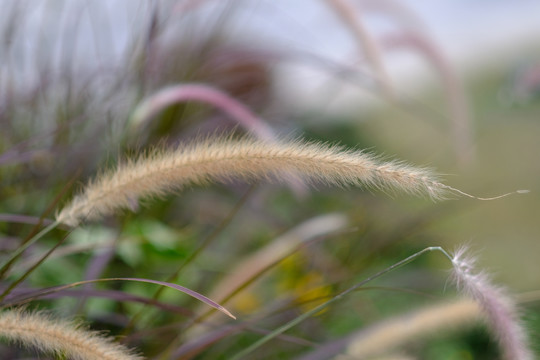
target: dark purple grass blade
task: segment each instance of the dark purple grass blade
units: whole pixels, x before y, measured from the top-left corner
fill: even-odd
[[[131,281],[155,284],[171,288],[182,292],[199,300],[231,317],[231,318],[235,319],[237,318],[222,306],[212,300],[201,294],[185,287],[175,284],[161,281],[139,278],[105,278],[103,279],[98,279],[81,281],[46,289],[33,294],[25,298],[9,304],[5,304],[1,307],[16,305],[19,305],[30,302],[37,297],[42,297],[42,296],[68,289],[81,285],[100,282],[117,281]]]
[[[15,290],[6,297],[6,303],[17,303],[20,301],[24,301],[30,297],[33,299],[54,299],[66,297],[82,298],[93,297],[108,299],[125,302],[133,302],[151,305],[165,311],[181,314],[188,317],[193,317],[194,313],[188,309],[176,305],[165,303],[149,298],[132,294],[117,290],[80,289],[61,290],[56,292],[43,294],[47,290],[56,288],[42,289],[37,290],[33,289]]]
[[[191,296],[224,313],[235,320],[237,318],[233,315],[226,309],[222,306],[212,300],[201,294],[185,287],[176,284],[160,281],[148,279],[136,278],[116,278],[116,280],[127,281],[135,281],[142,282],[151,283],[171,288],[185,293]]]

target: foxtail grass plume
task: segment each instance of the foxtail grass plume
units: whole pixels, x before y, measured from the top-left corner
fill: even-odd
[[[452,260],[453,266],[453,279],[458,287],[479,303],[485,315],[490,329],[499,343],[502,355],[504,360],[532,360],[534,358],[526,340],[525,331],[522,326],[514,301],[510,297],[505,290],[492,284],[487,274],[482,272],[476,272],[474,268],[475,262],[474,258],[466,256],[467,248],[460,248],[453,256]]]
[[[189,184],[203,184],[212,181],[223,181],[236,178],[248,180],[265,179],[281,180],[295,176],[307,181],[314,181],[335,185],[358,185],[390,191],[400,190],[409,193],[424,194],[436,199],[443,197],[445,192],[453,189],[441,183],[427,170],[412,167],[399,162],[382,162],[374,156],[361,151],[348,150],[338,146],[297,141],[281,142],[269,142],[247,138],[236,140],[229,137],[217,137],[183,146],[171,151],[155,151],[119,166],[116,170],[105,173],[87,185],[84,190],[57,214],[57,221],[72,226],[78,225],[81,221],[96,219],[126,208],[136,209],[139,199],[164,195],[172,191],[179,190]]]
[[[376,356],[385,354],[413,341],[426,338],[435,333],[466,327],[470,327],[482,319],[481,310],[477,302],[470,299],[460,299],[453,302],[429,306],[415,311],[394,317],[382,322],[377,323],[352,335],[345,353],[348,357],[356,359],[372,358]],[[316,353],[304,359],[317,360],[322,359]]]
[[[106,338],[95,332],[87,331],[65,322],[53,319],[40,313],[25,313],[20,310],[9,310],[0,313],[0,337],[38,350],[48,354],[54,354],[76,360],[142,360],[143,358],[134,354],[122,345],[114,343],[112,339]]]

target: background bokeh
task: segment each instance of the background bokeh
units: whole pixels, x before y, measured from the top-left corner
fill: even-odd
[[[452,250],[466,243],[478,257],[478,264],[520,301],[533,346],[538,338],[540,274],[540,38],[539,3],[534,1],[325,1],[321,0],[265,1],[14,1],[2,0],[0,15],[0,206],[0,237],[4,255],[14,250],[31,228],[21,216],[29,216],[34,223],[64,188],[63,204],[101,170],[153,147],[171,147],[196,137],[219,132],[245,132],[232,118],[201,102],[183,102],[166,108],[134,133],[129,126],[132,112],[142,100],[161,89],[174,84],[203,83],[221,90],[248,107],[281,137],[333,142],[435,169],[446,184],[479,197],[491,197],[523,189],[531,191],[487,202],[458,195],[442,202],[367,189],[333,189],[320,184],[306,191],[281,184],[233,182],[189,189],[175,196],[148,201],[135,213],[126,212],[73,230],[65,244],[30,276],[23,287],[33,289],[78,281],[90,277],[136,277],[163,280],[182,267],[173,281],[208,295],[215,291],[233,269],[282,238],[289,245],[302,238],[300,249],[281,256],[264,275],[257,275],[255,263],[241,269],[257,279],[230,302],[246,327],[203,346],[196,356],[206,359],[228,358],[273,329],[368,276],[430,245]],[[307,320],[285,336],[261,348],[257,358],[293,358],[386,319],[454,296],[455,291],[447,283],[449,261],[439,254],[427,254]],[[87,296],[84,292],[73,297],[36,301],[34,306],[85,319],[95,328],[108,330],[152,356],[185,349],[211,331],[195,327],[187,317],[134,303]],[[420,359],[496,359],[496,348],[485,329],[479,325],[412,341],[396,353]],[[20,275],[64,234],[59,229],[31,249],[14,271]],[[153,297],[155,290],[145,283],[99,285],[95,288]],[[182,294],[167,289],[160,298],[201,315],[206,308]],[[20,350],[5,346],[6,358],[16,358]],[[218,319],[212,329],[225,332],[226,319]],[[313,239],[306,235],[319,226],[328,227]],[[292,231],[305,222],[310,230]],[[65,189],[70,178],[76,185]]]

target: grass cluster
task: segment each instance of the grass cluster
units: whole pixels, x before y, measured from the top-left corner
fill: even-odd
[[[40,46],[28,50],[24,44],[31,31],[13,19],[33,19],[31,3],[13,1],[9,7],[9,20],[0,30],[4,39],[0,83],[0,330],[2,359],[22,358],[35,352],[58,359],[278,359],[446,359],[459,358],[523,360],[534,359],[530,336],[523,325],[517,298],[479,269],[464,247],[453,253],[440,246],[445,242],[432,228],[456,214],[455,202],[498,199],[477,197],[449,185],[432,170],[378,154],[389,152],[368,137],[359,135],[357,125],[331,124],[328,118],[322,131],[294,119],[285,125],[264,118],[277,107],[271,68],[281,61],[303,56],[255,48],[244,42],[231,43],[226,34],[227,22],[236,9],[234,5],[212,8],[215,14],[198,23],[208,11],[206,1],[158,2],[132,16],[140,21],[119,59],[107,60],[107,25],[97,5],[78,13],[62,2],[62,12],[89,20],[95,42],[96,61],[104,66],[84,66],[76,50],[83,40],[69,25],[45,27],[39,36],[57,38],[62,57]],[[363,89],[384,100],[390,108],[410,115],[409,109],[393,85],[383,61],[385,48],[405,47],[430,60],[441,75],[448,108],[453,158],[462,170],[475,163],[476,154],[464,92],[450,65],[424,34],[407,29],[384,39],[375,38],[362,23],[364,18],[349,0],[326,0],[326,6],[350,32],[366,59],[372,84]],[[384,10],[391,19],[408,16],[391,4]],[[341,66],[342,73],[367,71]],[[36,64],[15,61],[22,54]],[[43,15],[44,23],[59,14]]]

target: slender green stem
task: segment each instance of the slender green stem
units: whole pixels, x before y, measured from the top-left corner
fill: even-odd
[[[341,299],[348,294],[354,291],[373,280],[411,262],[426,252],[440,251],[452,261],[452,256],[441,247],[428,247],[404,259],[358,283],[337,295],[331,299],[290,321],[259,340],[233,356],[230,360],[238,360],[252,352],[267,342],[291,328],[315,314],[335,302]]]
[[[55,221],[43,229],[23,244],[16,250],[11,254],[10,258],[3,263],[0,268],[0,278],[4,276],[7,272],[11,266],[17,259],[26,249],[32,245],[49,232],[51,231],[59,225],[59,221]]]

